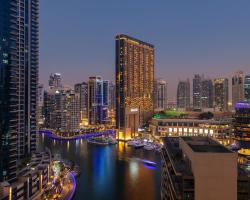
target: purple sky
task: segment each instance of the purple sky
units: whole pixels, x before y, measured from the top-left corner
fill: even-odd
[[[128,0],[124,1],[116,0],[41,0],[40,24],[40,82],[47,85],[49,74],[53,72],[60,72],[63,77],[63,83],[68,85],[87,80],[90,75],[101,75],[105,79],[114,79],[115,59],[115,45],[114,36],[119,33],[124,33],[151,43],[155,45],[155,78],[160,77],[166,79],[169,85],[169,98],[175,97],[178,79],[192,78],[194,73],[202,73],[212,78],[220,76],[230,77],[234,71],[240,69],[250,74],[250,0],[217,0],[201,1],[197,0],[181,1],[172,1],[168,0],[162,1],[142,0]]]

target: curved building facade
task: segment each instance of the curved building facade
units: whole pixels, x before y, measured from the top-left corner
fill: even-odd
[[[233,122],[233,131],[235,139],[239,142],[238,143],[240,150],[238,151],[239,155],[239,157],[243,158],[243,160],[245,160],[244,158],[247,158],[250,154],[250,103],[248,102],[238,102],[235,107],[235,112]],[[245,161],[243,161],[244,164]]]
[[[211,120],[189,119],[175,118],[172,118],[168,119],[152,119],[150,125],[150,131],[151,129],[153,135],[157,137],[169,137],[190,136],[210,136],[218,138],[221,138],[229,136],[231,132],[231,127],[230,125],[231,121],[226,119],[222,121]]]

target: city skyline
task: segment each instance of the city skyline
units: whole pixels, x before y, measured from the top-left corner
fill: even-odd
[[[44,1],[36,0],[0,0],[0,200],[38,199],[45,200],[50,199],[73,200],[85,199],[94,200],[130,199],[159,200],[250,200],[250,61],[248,53],[250,49],[249,37],[250,29],[250,2],[235,2],[235,0],[222,0],[218,2],[197,2],[193,0],[181,3],[167,1],[160,3],[154,3],[147,0],[142,2],[109,0],[104,2],[75,0],[70,2],[65,0]]]
[[[116,18],[117,10],[122,6],[117,2],[97,4],[97,1],[85,2],[78,1],[74,4],[64,1],[58,5],[58,1],[41,1],[41,58],[40,83],[47,83],[47,76],[52,72],[61,72],[66,84],[73,86],[75,81],[80,82],[93,75],[102,75],[104,79],[114,80],[114,72],[115,64],[114,55],[115,51],[114,46],[114,36],[120,33],[124,33],[147,42],[154,44],[156,49],[155,55],[156,59],[155,64],[155,78],[162,78],[168,82],[169,96],[175,97],[177,84],[179,79],[191,78],[194,71],[200,74],[206,74],[212,78],[221,77],[226,77],[230,79],[235,70],[241,70],[249,74],[250,59],[247,52],[250,51],[248,36],[250,32],[248,19],[249,13],[249,2],[243,2],[223,1],[215,3],[198,3],[194,4],[184,3],[180,4],[167,2],[156,5],[152,3],[146,2],[143,4],[129,1],[122,5],[125,9],[129,9],[129,15],[125,13],[122,17]],[[148,14],[150,10],[157,11],[153,16]],[[140,23],[143,19],[147,20],[146,26]],[[119,19],[124,26],[118,25]],[[139,15],[135,10],[140,9]],[[55,50],[54,46],[60,47]],[[73,28],[77,30],[72,33]],[[61,58],[67,56],[66,60]],[[67,7],[68,12],[64,13]],[[97,36],[102,33],[102,37]],[[139,22],[140,26],[136,27]]]

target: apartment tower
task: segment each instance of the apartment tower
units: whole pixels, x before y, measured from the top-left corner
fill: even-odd
[[[13,181],[16,177],[16,169],[18,161],[29,155],[36,150],[36,140],[37,122],[36,118],[37,102],[38,71],[39,53],[39,43],[38,38],[39,24],[38,20],[39,10],[39,0],[1,0],[0,3],[0,182],[6,180]]]

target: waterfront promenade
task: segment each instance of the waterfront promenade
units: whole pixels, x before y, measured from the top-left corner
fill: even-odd
[[[110,136],[108,135],[114,136],[116,135],[116,131],[114,130],[107,130],[95,132],[86,133],[82,134],[76,134],[67,136],[58,134],[57,135],[54,131],[50,130],[39,130],[40,135],[41,134],[44,134],[51,138],[51,139],[62,140],[72,140],[83,139],[87,139],[92,137],[105,136]]]

